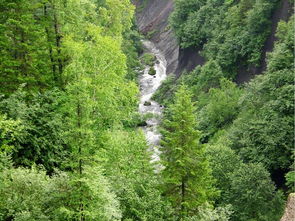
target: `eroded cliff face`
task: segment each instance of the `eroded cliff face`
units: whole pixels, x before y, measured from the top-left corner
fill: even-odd
[[[242,66],[238,69],[238,73],[236,79],[235,78],[236,83],[241,84],[248,82],[256,75],[261,74],[266,70],[267,64],[267,53],[272,52],[274,48],[275,42],[277,39],[275,35],[277,30],[278,24],[281,20],[286,21],[291,17],[293,11],[293,7],[290,1],[288,0],[282,0],[278,2],[278,6],[277,7],[272,14],[271,21],[271,31],[266,41],[262,50],[261,61],[260,65],[257,67],[252,66],[250,67],[244,67]]]
[[[135,0],[134,3],[136,4],[137,10],[136,16],[137,20],[137,24],[140,31],[144,34],[150,37],[150,40],[155,43],[156,47],[162,51],[167,61],[167,72],[172,73],[176,70],[178,62],[179,48],[176,40],[171,29],[169,28],[168,21],[169,16],[173,9],[173,0]]]
[[[285,210],[284,214],[280,221],[294,221],[295,219],[295,193],[291,193],[288,198],[287,204]]]
[[[169,17],[173,9],[173,0],[133,0],[133,2],[137,8],[136,18],[139,29],[142,33],[147,35],[153,43],[155,43],[156,47],[162,51],[167,61],[167,75],[173,73],[178,77],[184,70],[191,71],[198,65],[203,65],[205,62],[204,58],[199,54],[200,49],[192,48],[180,49],[176,39],[169,25]],[[289,0],[280,0],[278,6],[274,11],[271,20],[272,23],[271,32],[263,47],[261,63],[258,67],[253,66],[247,67],[242,66],[238,68],[238,72],[235,81],[236,83],[241,84],[248,82],[256,75],[264,72],[266,68],[266,58],[267,53],[272,51],[276,40],[275,34],[277,29],[278,23],[281,20],[288,20],[292,13],[292,5]]]
[[[137,6],[137,11],[136,15],[138,28],[142,33],[149,37],[152,42],[155,43],[156,47],[162,51],[167,61],[167,74],[173,73],[178,77],[182,71],[186,70],[190,71],[194,69],[196,65],[204,63],[204,59],[198,54],[198,50],[192,49],[180,49],[177,42],[172,30],[169,26],[169,17],[173,9],[173,0],[134,0],[133,3]]]

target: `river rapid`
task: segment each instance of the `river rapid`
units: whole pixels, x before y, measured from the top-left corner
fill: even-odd
[[[158,129],[163,110],[163,107],[152,99],[153,94],[155,93],[167,76],[166,71],[167,66],[167,62],[163,54],[156,47],[152,42],[146,40],[142,41],[142,42],[147,52],[152,54],[156,57],[156,61],[154,67],[156,74],[151,76],[149,73],[150,66],[146,66],[143,72],[139,77],[140,91],[141,96],[140,98],[139,111],[142,116],[149,115],[153,115],[146,120],[147,126],[142,127],[146,137],[149,146],[149,150],[152,154],[151,162],[155,162],[159,161],[160,157],[159,145],[161,137],[161,135]]]

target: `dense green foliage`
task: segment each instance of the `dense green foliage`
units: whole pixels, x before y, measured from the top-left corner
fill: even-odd
[[[20,1],[16,4],[9,1],[1,1],[1,58],[1,90],[2,96],[0,102],[0,155],[0,194],[0,220],[163,220],[172,219],[170,203],[161,196],[159,181],[153,171],[145,139],[141,133],[136,131],[137,99],[138,90],[135,83],[137,72],[140,67],[138,55],[141,51],[140,36],[132,25],[134,8],[128,0],[84,1],[75,0],[65,1]]]
[[[279,31],[277,35],[279,39],[273,52],[269,57],[267,72],[263,75],[258,77],[249,83],[241,100],[241,104],[243,109],[239,117],[234,123],[230,133],[233,148],[238,150],[240,154],[245,160],[253,162],[261,162],[268,168],[272,170],[279,169],[288,169],[292,161],[291,156],[291,152],[293,148],[294,115],[294,104],[293,100],[294,92],[294,78],[293,73],[294,61],[293,56],[294,46],[293,42],[294,32],[294,21],[292,18],[289,23],[281,23],[279,27]]]
[[[213,174],[217,181],[217,187],[221,192],[220,198],[215,202],[220,205],[227,205],[231,204],[234,212],[232,215],[232,220],[277,220],[281,217],[282,205],[282,194],[280,191],[276,191],[274,183],[271,181],[270,176],[266,169],[260,164],[245,164],[233,150],[224,144],[220,144],[224,142],[219,141],[219,144],[208,145],[207,149],[207,153],[211,161],[211,163]],[[269,210],[270,207],[274,209]]]
[[[179,78],[169,77],[153,97],[166,107],[161,127],[162,135],[160,161],[153,165],[144,134],[137,126],[151,116],[141,116],[137,113],[139,92],[137,77],[144,65],[154,66],[155,58],[152,54],[142,54],[141,36],[136,29],[134,18],[134,7],[129,0],[54,0],[18,1],[4,0],[0,2],[0,83],[0,220],[31,221],[48,220],[111,221],[116,220],[139,221],[228,221],[259,221],[280,220],[286,194],[294,191],[295,171],[293,143],[294,119],[294,81],[293,77],[294,59],[294,16],[287,22],[279,22],[275,47],[267,58],[267,71],[241,87],[232,82],[239,68],[248,68],[260,63],[262,47],[269,33],[270,17],[278,1],[256,0],[225,1],[207,0],[175,0],[175,9],[171,17],[171,25],[182,47],[194,47],[202,49],[207,62],[189,73],[185,73]],[[150,74],[155,74],[155,69],[151,67]],[[149,4],[144,0],[143,5]]]
[[[163,137],[161,145],[162,145],[162,164],[164,167],[162,173],[164,181],[163,187],[165,196],[171,201],[172,205],[175,209],[175,212],[178,217],[184,217],[195,214],[195,210],[206,202],[212,202],[212,200],[217,193],[213,186],[214,181],[210,170],[209,163],[205,156],[205,150],[203,145],[199,143],[200,132],[195,129],[196,125],[195,114],[195,108],[191,100],[191,96],[186,87],[181,86],[175,96],[175,100],[167,110],[169,115],[163,123],[163,128],[162,133]]]
[[[48,177],[43,170],[18,168],[16,169],[7,169],[1,172],[1,178],[0,194],[1,192],[0,214],[1,220],[51,220],[76,220],[80,217],[79,210],[80,188],[85,189],[86,194],[82,195],[85,202],[84,212],[86,220],[119,220],[121,216],[119,208],[119,204],[114,194],[110,191],[110,187],[106,179],[101,173],[97,166],[92,168],[86,168],[85,173],[86,174],[83,180],[81,180],[82,185],[80,187],[75,180],[64,173],[58,173],[52,177]]]
[[[230,125],[237,115],[239,111],[239,99],[242,93],[242,91],[232,82],[222,78],[220,81],[220,88],[211,88],[207,95],[200,96],[199,103],[203,104],[198,114],[198,118],[201,119],[199,123],[199,128],[205,132],[204,139],[211,136],[219,130],[223,129]]]
[[[162,198],[160,190],[156,188],[159,184],[153,170],[153,168],[149,161],[149,157],[146,151],[146,144],[142,133],[136,132],[131,132],[119,130],[107,132],[103,137],[102,151],[99,152],[100,160],[106,169],[105,173],[110,179],[117,195],[121,203],[121,208],[123,215],[123,220],[168,220],[172,219],[171,214],[171,209],[168,202],[167,202]]]
[[[11,154],[14,165],[32,166],[34,163],[43,165],[48,171],[52,172],[54,167],[60,167],[65,158],[68,153],[68,149],[63,134],[65,128],[64,125],[63,114],[58,111],[64,101],[61,92],[57,90],[48,91],[42,94],[34,94],[30,102],[26,102],[26,97],[29,95],[27,94],[22,87],[8,98],[1,100],[0,105],[1,109],[9,119],[15,121],[16,125],[7,125],[8,122],[3,121],[3,125],[1,126],[1,130],[6,130],[5,127],[15,127],[12,132],[13,134],[17,133],[17,135],[13,135],[8,143],[14,148],[11,148]],[[3,140],[8,140],[8,137]]]
[[[188,47],[192,46],[197,47],[204,48],[203,53],[207,60],[215,60],[222,70],[224,76],[229,77],[235,76],[237,69],[240,65],[247,67],[250,65],[258,65],[261,57],[261,52],[265,41],[269,33],[271,13],[276,5],[277,0],[243,0],[239,1],[227,0],[218,1],[212,0],[204,1],[206,0],[187,0],[176,0],[175,5],[175,9],[171,17],[171,24],[182,47]]]
[[[153,65],[155,61],[155,56],[152,54],[148,53],[144,53],[141,58],[142,62],[147,65],[152,66],[153,66]]]
[[[195,115],[198,122],[196,128],[202,133],[201,142],[207,145],[207,151],[213,176],[216,180],[216,187],[220,192],[220,197],[216,199],[215,204],[224,207],[231,204],[232,213],[230,220],[278,220],[281,216],[284,198],[282,191],[286,193],[294,191],[294,157],[292,152],[294,145],[294,53],[294,17],[289,18],[289,22],[281,21],[278,25],[274,50],[267,57],[267,69],[263,75],[257,76],[245,85],[238,86],[232,81],[237,69],[243,65],[259,64],[262,48],[268,32],[268,25],[270,14],[276,4],[270,1],[185,1],[177,0],[174,13],[171,18],[171,24],[182,47],[199,47],[203,48],[202,54],[207,58],[205,65],[196,67],[191,73],[183,73],[179,79],[168,78],[154,96],[157,101],[169,107],[173,102],[177,89],[184,84],[193,92],[193,101],[199,103]]]
[[[233,209],[237,212],[234,215],[233,219],[238,220],[279,220],[281,217],[282,205],[282,197],[280,192],[275,192],[275,187],[270,179],[269,174],[262,165],[248,164],[249,165],[244,165],[240,168],[235,170],[231,177],[231,194],[229,200],[233,206]],[[270,210],[269,208],[273,208]]]

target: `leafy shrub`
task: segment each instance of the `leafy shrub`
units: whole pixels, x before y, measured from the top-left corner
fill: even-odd
[[[144,64],[149,66],[153,66],[155,61],[156,61],[156,57],[152,54],[150,53],[146,53],[142,55],[141,59]]]
[[[156,71],[154,67],[151,67],[149,70],[148,74],[154,76],[152,75],[156,75]]]

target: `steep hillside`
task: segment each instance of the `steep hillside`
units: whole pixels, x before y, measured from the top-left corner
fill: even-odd
[[[0,221],[63,221],[68,220],[77,221],[262,221],[293,221],[295,201],[294,98],[294,57],[295,15],[290,16],[293,3],[289,0],[33,0],[1,0],[0,6]]]
[[[137,23],[140,31],[153,41],[156,45],[164,54],[166,58],[167,62],[167,74],[173,73],[178,75],[185,69],[189,71],[193,70],[198,64],[204,64],[204,59],[199,55],[198,50],[193,48],[183,49],[180,48],[173,32],[169,25],[169,17],[173,9],[174,5],[173,0],[134,0],[134,3],[137,7],[137,14],[136,12]]]
[[[182,75],[178,80],[167,80],[153,98],[169,108],[164,115],[164,121],[170,117],[169,107],[173,112],[178,89],[184,84],[191,93],[197,109],[195,116],[198,122],[196,127],[202,135],[200,142],[207,146],[214,176],[217,180],[217,185],[221,193],[220,198],[216,201],[217,205],[233,204],[234,213],[231,220],[237,221],[254,220],[279,220],[282,216],[283,206],[282,202],[289,192],[294,192],[295,170],[293,162],[294,150],[294,39],[294,16],[290,18],[291,1],[261,0],[215,1],[175,0],[175,8],[171,16],[171,25],[180,44],[183,48],[203,47],[203,54],[207,60],[205,64],[191,72]],[[274,201],[269,202],[268,197]]]
[[[252,67],[248,69],[244,67],[240,67],[236,78],[236,82],[239,84],[246,82],[247,82],[255,76],[255,75],[260,74],[266,70],[266,59],[267,53],[273,51],[275,41],[277,40],[275,34],[277,30],[278,24],[280,20],[286,21],[289,19],[292,14],[292,5],[289,0],[283,0],[278,3],[278,6],[273,13],[271,19],[271,31],[264,45],[262,53],[262,58],[259,67]]]
[[[183,48],[179,46],[174,33],[169,24],[169,15],[173,12],[174,6],[173,0],[134,0],[134,3],[137,7],[137,12],[136,17],[139,30],[152,40],[156,45],[164,54],[168,63],[167,70],[168,74],[173,73],[178,77],[184,70],[191,71],[198,65],[203,65],[205,61],[204,57],[199,54],[202,50],[202,46],[197,47],[191,46]],[[292,15],[292,5],[289,0],[280,0],[273,12],[270,20],[271,24],[271,29],[265,42],[261,54],[261,59],[258,66],[252,65],[249,66],[245,65],[239,65],[235,79],[238,84],[241,84],[248,81],[258,74],[262,73],[266,68],[266,59],[267,53],[272,51],[276,40],[275,35],[279,21],[282,20],[286,21]]]

